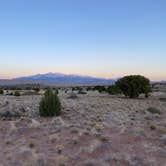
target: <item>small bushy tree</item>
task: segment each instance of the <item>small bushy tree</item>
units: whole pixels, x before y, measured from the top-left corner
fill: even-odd
[[[15,96],[17,97],[21,95],[19,91],[15,91],[14,93],[14,97]]]
[[[84,88],[77,86],[79,87],[72,87],[72,91],[82,91],[83,89]]]
[[[45,93],[43,98],[42,99],[40,103],[39,109],[40,115],[46,117],[59,116],[61,113],[61,104],[56,92],[53,92],[51,89],[47,89]]]
[[[150,82],[149,79],[144,77],[145,76],[137,75],[129,75],[131,76],[126,76],[120,79],[116,82],[116,86],[122,91],[124,95],[129,97],[131,98],[135,98],[140,97],[138,96],[142,93],[145,94],[145,97],[148,97],[149,92],[151,92]]]
[[[104,86],[96,86],[92,89],[95,90],[96,90],[100,93],[105,92],[106,91],[106,87]]]
[[[0,95],[3,95],[4,93],[3,89],[0,89]]]

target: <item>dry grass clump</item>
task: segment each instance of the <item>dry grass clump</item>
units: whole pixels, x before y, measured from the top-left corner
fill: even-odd
[[[30,142],[29,145],[30,148],[34,148],[35,146],[34,142]]]
[[[72,141],[74,145],[78,144],[78,140],[79,141],[78,137],[74,137],[73,136]]]
[[[67,161],[70,159],[66,156],[60,155],[62,156],[58,156],[56,159],[57,161],[55,162],[59,165],[57,166],[65,166]]]
[[[158,109],[154,107],[150,107],[146,110],[149,112],[153,114],[161,114],[161,111]]]
[[[156,126],[152,124],[151,123],[150,128],[151,130],[155,130],[156,128]]]
[[[64,149],[64,146],[62,145],[57,145],[56,150],[57,148],[57,153],[60,154],[61,154]]]

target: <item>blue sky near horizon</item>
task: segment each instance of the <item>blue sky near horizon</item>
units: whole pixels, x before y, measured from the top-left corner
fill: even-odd
[[[0,78],[8,78],[39,73],[56,72],[71,74],[77,74],[111,78],[131,74],[141,74],[146,76],[153,80],[166,80],[166,0],[14,0],[0,1]]]

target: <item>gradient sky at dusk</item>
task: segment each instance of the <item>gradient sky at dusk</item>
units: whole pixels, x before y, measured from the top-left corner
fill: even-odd
[[[141,74],[146,76],[153,80],[166,80],[166,0],[5,0],[0,2],[0,78],[8,78],[39,73],[56,72],[71,74],[77,74],[111,78],[131,74]]]

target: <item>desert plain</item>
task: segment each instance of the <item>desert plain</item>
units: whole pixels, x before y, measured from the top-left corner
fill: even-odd
[[[43,118],[39,116],[39,103],[43,95],[22,95],[18,97],[5,95],[0,95],[0,166],[166,166],[166,93],[158,91],[151,93],[149,98],[145,98],[142,96],[137,99],[130,99],[120,95],[111,95],[104,93],[99,93],[95,91],[88,91],[87,94],[76,94],[76,96],[70,98],[71,92],[64,93],[66,91],[62,90],[58,93],[62,103],[62,115],[58,117],[48,118]],[[160,112],[152,112],[148,111],[148,108],[156,108]]]

